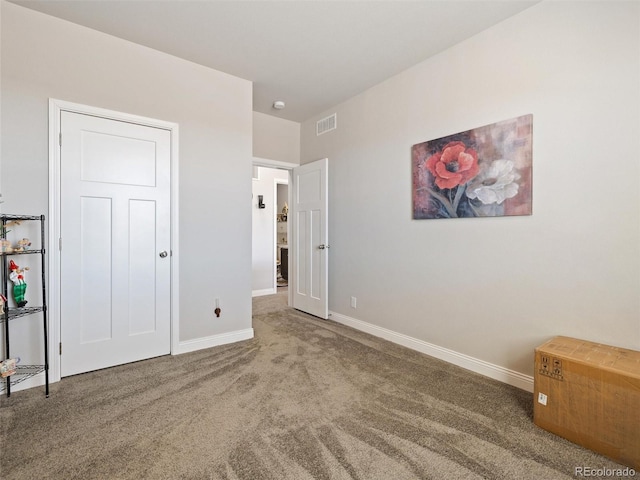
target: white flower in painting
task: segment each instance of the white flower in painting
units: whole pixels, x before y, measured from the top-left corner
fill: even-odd
[[[490,165],[482,164],[478,175],[469,182],[466,189],[467,198],[474,199],[478,198],[482,203],[486,205],[495,203],[500,204],[506,199],[515,197],[518,193],[519,185],[515,182],[521,177],[518,173],[514,171],[514,163],[509,160],[500,159],[493,161]]]

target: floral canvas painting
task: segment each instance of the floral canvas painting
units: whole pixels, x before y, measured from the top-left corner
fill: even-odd
[[[413,193],[413,219],[424,219],[509,216],[514,215],[532,215],[532,114],[519,117],[414,145],[412,151]]]

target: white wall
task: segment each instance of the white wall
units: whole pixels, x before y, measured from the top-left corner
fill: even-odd
[[[276,270],[275,257],[276,239],[275,235],[276,207],[277,200],[276,193],[276,180],[288,181],[288,171],[271,168],[259,167],[259,180],[253,180],[252,219],[252,290],[254,295],[258,295],[270,293],[276,293],[274,282]],[[258,195],[263,195],[264,209],[258,209]]]
[[[300,125],[299,123],[276,117],[258,112],[253,112],[254,131],[253,132],[253,155],[256,157],[290,163],[298,165],[300,162]]]
[[[533,373],[533,347],[556,335],[566,335],[640,350],[640,88],[640,4],[633,2],[543,2],[302,124],[302,163],[327,156],[330,163],[330,309],[340,316],[358,320],[527,376]],[[533,216],[415,221],[411,218],[411,145],[529,113],[533,113]],[[337,111],[339,129],[316,138],[315,121]],[[357,309],[350,308],[350,296],[357,296]]]
[[[249,200],[251,193],[252,131],[252,86],[250,82],[122,40],[2,1],[2,73],[2,191],[6,201],[4,212],[39,214],[48,210],[48,98],[54,98],[178,123],[180,130],[179,148],[180,264],[180,338],[183,342],[251,328],[251,228]],[[215,297],[220,298],[221,318],[215,318],[213,312]]]

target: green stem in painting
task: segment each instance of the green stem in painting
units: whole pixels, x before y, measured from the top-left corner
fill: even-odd
[[[439,199],[449,214],[451,218],[457,218],[456,210],[453,207],[449,199],[442,195],[436,192],[428,187],[424,187],[429,193],[431,195]]]
[[[464,184],[458,186],[453,203],[453,210],[457,212],[458,206],[463,194],[466,189],[466,184]]]

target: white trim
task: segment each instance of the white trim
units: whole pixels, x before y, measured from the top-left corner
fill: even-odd
[[[223,345],[251,339],[254,337],[254,331],[252,327],[248,329],[240,330],[186,341],[179,343],[176,350],[172,352],[173,355],[187,353],[199,350]]]
[[[39,387],[43,387],[45,384],[45,378],[44,371],[19,383],[11,386],[11,394],[19,391],[26,390],[32,388]],[[6,398],[6,391],[2,393]],[[1,380],[4,381],[4,379]]]
[[[258,166],[270,168],[274,168],[290,170],[301,165],[298,164],[274,160],[263,158],[257,157],[253,157],[253,162],[252,162],[254,166]]]
[[[49,98],[49,209],[47,218],[49,229],[48,245],[49,249],[48,276],[47,280],[48,290],[49,350],[49,376],[51,384],[61,380],[61,375],[59,349],[61,320],[60,319],[60,252],[58,248],[58,240],[60,236],[60,190],[61,180],[59,135],[61,131],[60,119],[62,111],[91,115],[168,130],[171,135],[171,190],[170,194],[171,222],[171,351],[172,355],[180,348],[179,335],[179,156],[179,127],[177,123],[170,122]]]
[[[269,289],[253,290],[252,293],[252,297],[256,297],[268,295],[272,295],[277,293],[277,288],[267,288]]]
[[[353,328],[420,352],[466,369],[527,391],[533,392],[533,377],[463,354],[381,327],[334,312],[330,312],[329,319]]]

